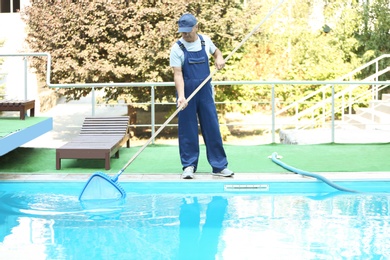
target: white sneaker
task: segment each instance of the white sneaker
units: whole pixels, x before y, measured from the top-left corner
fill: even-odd
[[[226,168],[220,172],[214,173],[212,173],[212,175],[217,176],[228,177],[232,177],[234,174],[235,173],[227,168]]]
[[[194,166],[189,166],[185,168],[182,174],[182,179],[193,179],[194,177]]]

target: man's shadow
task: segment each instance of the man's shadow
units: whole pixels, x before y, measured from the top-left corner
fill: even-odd
[[[180,223],[180,237],[179,254],[178,259],[215,259],[215,256],[218,250],[218,244],[223,222],[228,204],[227,199],[219,196],[214,196],[207,206],[205,223],[201,229],[200,224],[200,206],[196,197],[193,198],[193,202],[189,203],[184,199],[181,208],[179,217]]]

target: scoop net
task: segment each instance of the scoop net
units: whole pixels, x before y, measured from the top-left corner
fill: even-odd
[[[88,200],[98,200],[105,199],[105,200],[109,199],[113,200],[118,199],[123,199],[127,196],[124,190],[119,184],[116,180],[111,179],[111,177],[101,172],[95,172],[89,179],[81,193],[79,197],[79,201]]]

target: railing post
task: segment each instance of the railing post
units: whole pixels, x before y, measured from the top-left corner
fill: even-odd
[[[379,61],[377,60],[375,64],[376,68],[375,73],[376,74],[375,81],[378,81],[378,77],[379,67]]]
[[[352,90],[350,90],[348,94],[349,95],[348,98],[348,114],[351,115],[352,113],[353,100],[352,99]]]
[[[335,98],[334,99],[335,92],[334,85],[332,85],[332,96],[331,101],[332,99],[331,110],[331,130],[332,134],[331,141],[333,144],[335,141],[335,114],[334,116],[335,110],[335,104],[334,106]]]
[[[311,124],[311,129],[314,129],[315,127],[315,123],[316,125],[315,121],[314,110],[311,112],[311,122],[310,120]]]
[[[272,84],[271,94],[272,98],[271,96],[272,118],[272,143],[275,143],[275,112],[276,114],[275,107],[275,86],[276,85]]]
[[[325,88],[322,92],[322,106],[323,120],[323,124],[325,124],[326,120],[326,101],[325,103],[326,95],[326,91]]]
[[[297,102],[295,105],[295,117],[294,115],[295,119],[295,129],[296,129],[300,128],[298,127],[299,121],[299,116],[298,118],[299,114],[299,105]]]
[[[27,57],[22,58],[24,59],[24,99],[27,100],[28,96],[27,92],[28,90],[28,78],[27,80],[28,75],[27,70],[28,72]]]
[[[154,136],[155,132],[155,87],[153,86],[151,86],[151,135]],[[152,144],[156,143],[155,142],[155,139],[153,137]]]
[[[379,79],[378,73],[379,71],[379,60],[377,60],[376,63],[376,74],[375,81],[378,81]],[[377,100],[379,99],[378,92],[378,87],[379,87],[376,83],[375,88],[375,99],[373,100]]]
[[[92,87],[92,92],[91,97],[92,101],[91,99],[92,105],[92,116],[95,116],[95,102],[96,104],[95,95],[95,89],[96,88]]]
[[[375,101],[379,100],[379,92],[378,94],[379,85],[375,84],[375,85],[371,87],[372,91],[373,91],[372,96],[373,100],[377,100]]]
[[[346,95],[342,94],[342,98],[341,111],[341,120],[344,124],[344,120],[345,116],[344,114],[345,108],[345,96]],[[349,100],[351,97],[351,95],[349,95]]]

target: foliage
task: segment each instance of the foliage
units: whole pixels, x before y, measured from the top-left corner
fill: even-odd
[[[356,38],[359,42],[359,47],[356,53],[362,57],[364,62],[367,62],[381,55],[390,53],[390,6],[388,0],[373,0],[368,2],[363,3],[360,10],[360,16],[361,24],[356,31]],[[371,68],[366,71],[363,77],[373,74],[375,72],[375,68]],[[381,64],[381,69],[385,68],[390,65],[390,61]],[[390,80],[390,75],[381,79],[382,80]]]
[[[330,80],[339,78],[352,70],[362,63],[362,57],[358,51],[361,44],[356,36],[357,28],[361,24],[362,18],[359,8],[360,4],[353,1],[341,0],[337,1],[328,1],[322,6],[310,1],[290,1],[285,3],[272,20],[264,25],[261,34],[254,35],[254,39],[247,45],[241,58],[236,61],[235,65],[230,67],[228,74],[244,80]],[[305,96],[318,89],[319,85],[303,86],[297,88],[286,86],[276,87],[276,96],[283,104],[288,104]],[[262,86],[252,91],[234,91],[238,87],[234,87],[232,92],[228,93],[224,96],[225,101],[240,97],[246,100],[271,100],[271,92],[269,87]],[[315,102],[323,98],[322,94],[313,97],[310,101]],[[275,3],[268,3],[268,9]],[[299,108],[302,109],[307,105],[303,104]],[[322,10],[318,14],[318,6]],[[246,112],[252,109],[247,107]],[[389,15],[382,18],[388,19]],[[330,96],[330,91],[325,95]],[[232,110],[237,109],[232,106]]]
[[[390,11],[389,2],[386,0],[374,0],[369,2],[365,2],[361,7],[361,15],[362,25],[358,28],[359,30],[357,33],[357,38],[360,42],[359,52],[363,54],[369,51],[374,51],[374,55],[378,56],[382,54],[389,53],[390,49],[389,35],[390,31]],[[366,57],[370,59],[373,57]]]
[[[51,82],[56,83],[146,82],[157,82],[172,81],[173,77],[169,64],[169,50],[178,38],[176,21],[181,14],[190,11],[199,17],[202,28],[208,31],[218,31],[210,35],[216,43],[228,48],[234,39],[236,32],[232,23],[229,9],[233,9],[235,14],[238,6],[232,1],[224,1],[219,6],[210,2],[198,1],[178,2],[174,0],[160,1],[143,0],[130,2],[120,1],[73,1],[69,3],[65,1],[33,1],[31,7],[26,9],[24,17],[29,27],[28,36],[28,42],[31,49],[38,52],[49,52],[52,56],[52,75]],[[144,102],[150,100],[149,88],[105,88],[106,101],[125,98],[130,102]],[[77,99],[89,93],[91,89],[67,89],[64,94],[71,98]],[[44,61],[36,59],[33,65],[42,76],[45,72]],[[157,98],[161,98],[169,96],[174,97],[174,88],[166,88]],[[225,22],[214,23],[217,20]]]
[[[25,12],[25,19],[29,27],[27,40],[32,51],[52,53],[52,82],[58,83],[153,82],[173,81],[173,76],[169,64],[169,51],[179,36],[177,32],[177,19],[182,13],[191,12],[198,17],[201,32],[209,35],[226,57],[248,33],[252,28],[260,22],[277,3],[271,0],[257,1],[253,0],[239,1],[206,1],[196,0],[178,1],[174,0],[154,1],[147,0],[133,1],[84,1],[80,0],[66,1],[49,1],[35,0]],[[390,29],[390,8],[387,0],[357,1],[345,0],[317,1],[287,0],[236,53],[230,58],[225,69],[215,75],[214,80],[326,80],[336,79],[357,67],[361,64],[390,51],[389,33]],[[269,101],[271,97],[270,86],[259,85],[250,87],[236,86],[216,86],[216,101]],[[105,88],[105,100],[109,102],[124,99],[128,102],[148,102],[150,97],[149,88]],[[315,85],[298,88],[286,86],[276,88],[276,95],[282,104],[287,104],[312,92],[319,87]],[[161,88],[156,96],[158,101],[174,101],[174,88]],[[64,94],[69,98],[77,99],[89,93],[90,89],[65,89]],[[223,113],[231,110],[249,112],[257,109],[257,105],[225,106]],[[45,72],[45,60],[34,59],[33,65],[43,78]],[[313,96],[312,103],[320,100],[323,96]],[[368,71],[358,77],[363,78],[373,71]]]

